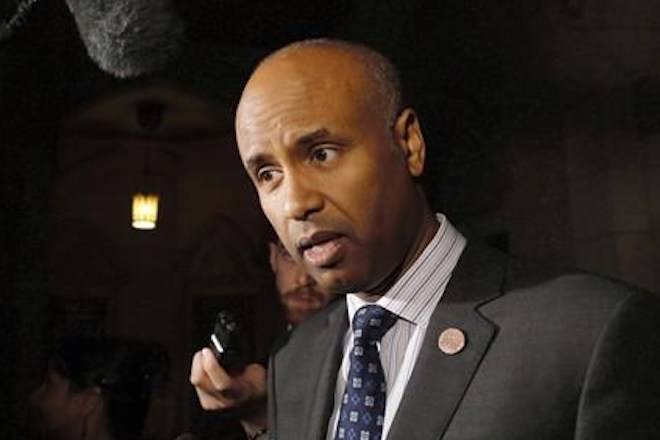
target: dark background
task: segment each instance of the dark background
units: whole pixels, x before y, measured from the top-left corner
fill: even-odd
[[[265,352],[280,322],[266,265],[264,239],[267,233],[254,194],[237,161],[233,137],[233,111],[243,84],[260,56],[290,41],[308,37],[330,36],[363,42],[385,53],[401,68],[409,102],[419,111],[429,150],[424,184],[432,204],[472,237],[482,238],[514,254],[574,266],[629,281],[654,291],[660,290],[660,147],[660,6],[649,0],[617,2],[611,0],[409,1],[179,1],[174,3],[186,29],[177,54],[161,70],[124,80],[100,69],[90,58],[65,1],[37,1],[11,33],[0,41],[0,220],[0,377],[0,429],[8,432],[2,438],[22,438],[26,397],[37,381],[44,350],[58,334],[66,332],[119,334],[160,341],[173,357],[170,382],[156,393],[147,431],[153,438],[167,438],[202,424],[187,378],[190,361],[210,308],[232,303],[252,309],[258,348]],[[130,229],[130,194],[145,185],[157,188],[162,199],[159,227],[150,233]],[[166,109],[163,125],[155,132],[144,132],[136,122],[137,103],[146,100],[159,101]],[[7,20],[16,10],[17,2],[5,0],[0,3],[0,20]]]

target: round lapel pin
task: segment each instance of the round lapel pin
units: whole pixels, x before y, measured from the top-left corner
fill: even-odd
[[[464,349],[466,342],[466,338],[464,332],[457,328],[448,328],[441,332],[438,338],[438,348],[444,353],[448,355],[454,355],[460,352]]]

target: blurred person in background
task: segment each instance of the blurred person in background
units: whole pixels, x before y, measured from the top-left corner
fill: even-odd
[[[280,301],[283,307],[287,324],[289,330],[317,311],[325,307],[335,297],[329,292],[321,288],[307,272],[302,265],[294,260],[278,239],[269,243],[269,262],[275,278],[275,282]]]
[[[49,358],[47,369],[43,381],[30,397],[30,401],[37,411],[43,438],[50,440],[136,440],[141,436],[154,385],[166,376],[170,360],[161,345],[109,337],[90,338],[69,338],[64,340]]]

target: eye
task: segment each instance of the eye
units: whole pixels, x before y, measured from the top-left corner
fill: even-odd
[[[319,162],[326,162],[335,158],[338,153],[336,149],[330,147],[325,146],[316,148],[312,151],[311,156],[312,161]]]
[[[272,182],[276,178],[278,174],[277,170],[271,167],[263,167],[258,170],[256,174],[256,180],[260,183],[268,183]]]

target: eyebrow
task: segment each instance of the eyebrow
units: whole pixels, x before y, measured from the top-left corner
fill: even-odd
[[[248,158],[245,163],[245,167],[248,171],[252,171],[259,167],[262,164],[268,162],[272,155],[264,153],[260,153],[255,155]]]
[[[303,135],[296,139],[295,144],[296,148],[307,146],[325,138],[330,135],[330,131],[327,128],[323,127]],[[272,155],[267,153],[259,153],[248,158],[245,163],[246,169],[253,170],[262,164],[268,162],[272,159]]]
[[[299,146],[303,145],[308,145],[326,137],[330,134],[329,130],[323,127],[322,128],[315,130],[300,137],[296,140],[295,144]]]

